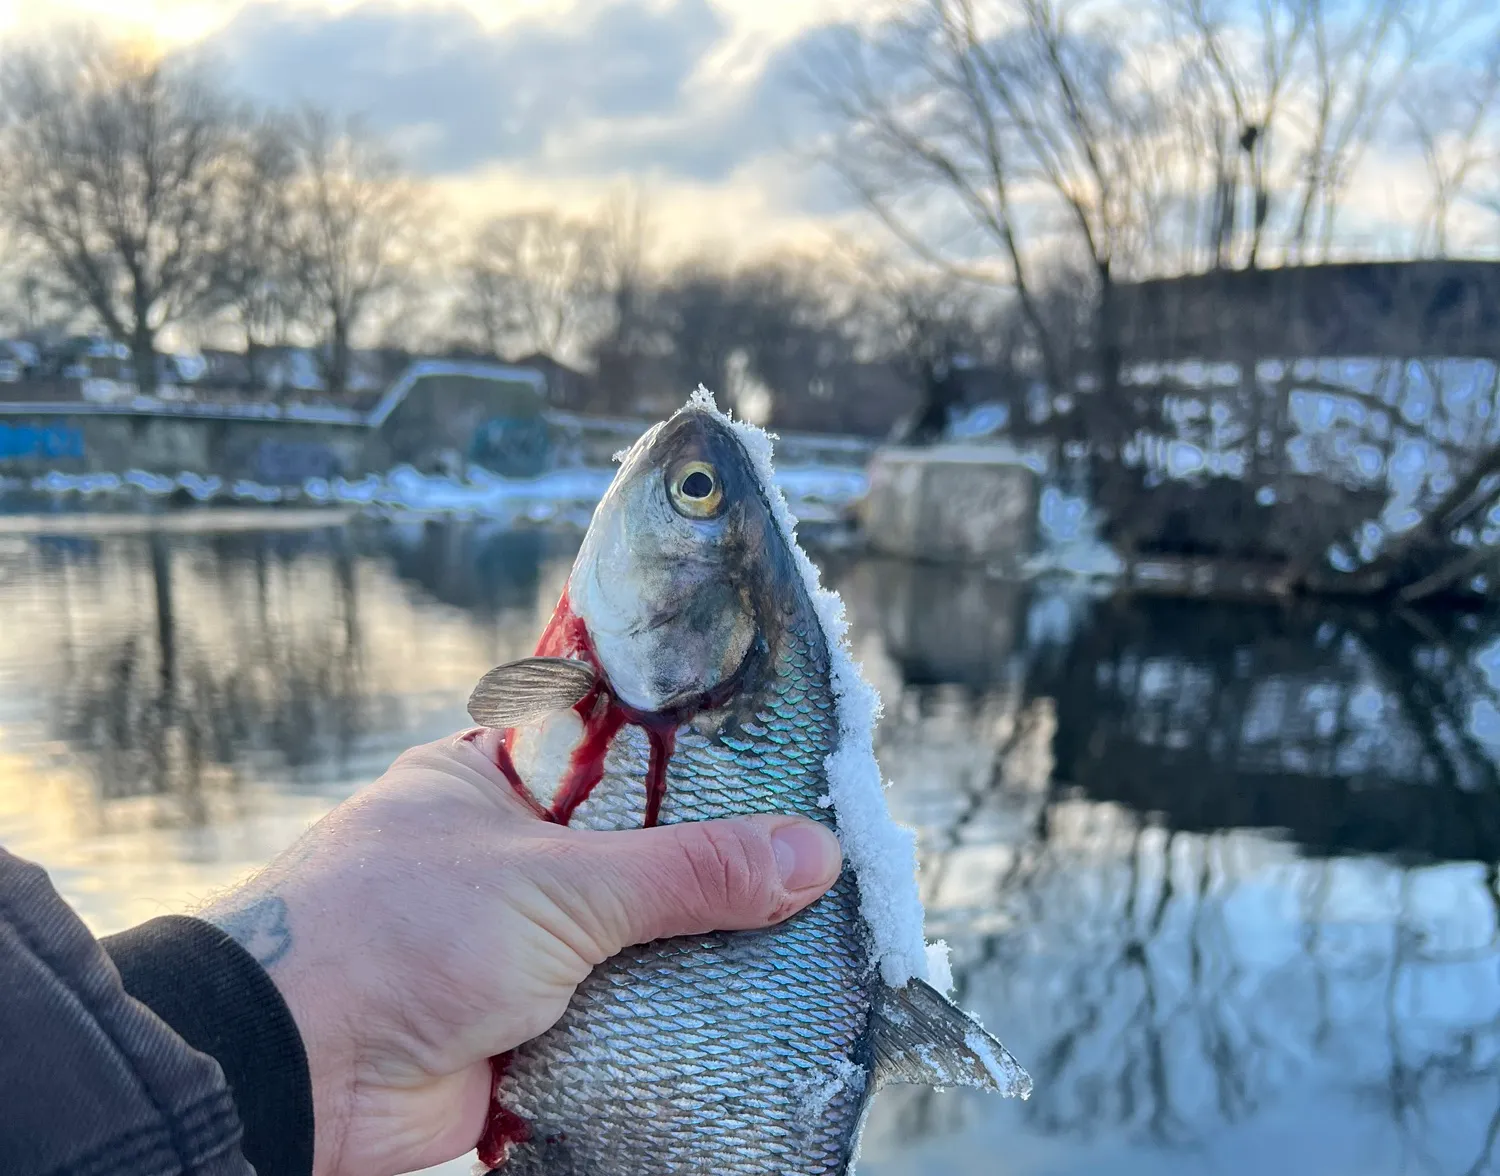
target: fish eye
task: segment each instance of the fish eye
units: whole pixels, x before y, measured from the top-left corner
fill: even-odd
[[[670,496],[674,507],[678,512],[692,518],[709,518],[717,513],[723,502],[722,486],[713,466],[703,461],[691,461],[684,464],[676,470],[669,483]]]

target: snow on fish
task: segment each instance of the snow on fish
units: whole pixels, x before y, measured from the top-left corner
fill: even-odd
[[[843,610],[796,541],[793,520],[772,478],[770,438],[761,430],[726,417],[701,387],[682,410],[644,435],[629,451],[593,518],[561,598],[533,657],[499,667],[479,682],[469,703],[475,722],[506,732],[495,753],[506,779],[541,818],[582,828],[613,829],[768,812],[802,814],[836,829],[847,867],[824,898],[775,928],[669,940],[630,948],[593,970],[551,1031],[494,1061],[494,1102],[479,1152],[482,1167],[510,1176],[663,1176],[711,1171],[739,1176],[834,1176],[851,1170],[870,1096],[886,1081],[970,1087],[1027,1098],[1031,1080],[996,1038],[948,1000],[947,950],[925,943],[913,835],[891,820],[872,746],[879,701],[847,650]]]

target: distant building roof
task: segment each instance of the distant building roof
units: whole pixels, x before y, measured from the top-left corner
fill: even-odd
[[[460,376],[533,385],[539,394],[545,395],[546,384],[544,375],[535,368],[510,365],[440,360],[417,360],[409,365],[399,379],[388,388],[368,413],[368,423],[377,429],[405,399],[421,379],[431,376]]]
[[[514,366],[535,369],[545,376],[549,404],[557,408],[576,411],[590,407],[594,390],[594,380],[589,374],[571,366],[545,353],[534,352],[513,360]]]

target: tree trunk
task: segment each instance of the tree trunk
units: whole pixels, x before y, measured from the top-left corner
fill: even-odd
[[[1095,332],[1097,384],[1091,395],[1095,402],[1095,424],[1088,432],[1093,441],[1104,440],[1107,459],[1118,461],[1124,445],[1135,432],[1137,412],[1133,403],[1127,404],[1120,380],[1123,353],[1120,338],[1121,326],[1115,288],[1107,265],[1100,267],[1098,274],[1100,284],[1095,312]]]
[[[921,399],[903,441],[913,445],[931,445],[941,440],[946,431],[952,411],[961,401],[961,387],[947,366],[924,361],[919,376]]]
[[[264,382],[262,370],[262,362],[265,350],[265,346],[256,339],[253,334],[247,332],[246,345],[246,373],[249,390],[258,392],[264,389]]]
[[[333,320],[329,343],[329,354],[327,366],[327,381],[329,394],[335,397],[342,397],[347,391],[350,366],[349,327],[341,316],[336,315]]]
[[[158,386],[157,371],[157,355],[154,343],[154,332],[149,325],[139,321],[134,329],[129,343],[137,388],[142,395],[151,396],[155,394]]]

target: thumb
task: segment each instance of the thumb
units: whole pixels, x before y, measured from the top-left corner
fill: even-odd
[[[588,835],[586,877],[612,899],[607,908],[616,914],[609,929],[619,948],[667,937],[764,927],[785,919],[820,897],[838,877],[843,857],[837,837],[828,829],[810,819],[784,816],[757,816]]]

